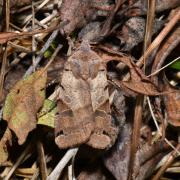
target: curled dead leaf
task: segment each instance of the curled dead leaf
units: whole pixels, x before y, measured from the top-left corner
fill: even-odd
[[[114,84],[120,87],[121,88],[122,86],[124,90],[127,89],[127,94],[129,90],[133,92],[142,94],[152,96],[159,95],[161,94],[156,85],[147,77],[145,75],[142,71],[131,59],[131,58],[124,56],[121,53],[119,56],[115,55],[108,55],[106,54],[103,59],[107,61],[107,62],[110,61],[115,60],[123,62],[124,64],[128,66],[130,73],[130,79],[127,81],[125,81],[113,80]]]
[[[44,101],[45,97],[45,92],[44,88],[46,84],[47,74],[46,72],[43,72],[40,70],[18,82],[17,83],[11,90],[6,99],[5,104],[3,111],[3,119],[7,121],[8,123],[8,127],[12,130],[14,131],[18,138],[18,143],[22,145],[25,141],[29,132],[33,130],[36,126],[36,116],[37,112],[42,105]]]
[[[161,73],[156,76],[152,76],[151,78],[154,83],[159,85],[165,91],[170,92],[165,94],[162,97],[163,100],[162,100],[165,106],[169,123],[174,126],[180,126],[180,90],[170,85],[163,70],[162,73]],[[171,35],[168,36],[166,41],[164,42],[159,50],[153,63],[152,69],[152,73],[157,71],[163,66],[168,63],[165,62],[168,57],[179,44],[180,42],[180,28],[178,27],[172,31]],[[177,10],[174,12],[177,13]],[[158,103],[159,102],[155,103],[158,104]]]

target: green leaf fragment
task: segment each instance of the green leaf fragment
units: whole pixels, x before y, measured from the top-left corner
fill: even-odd
[[[44,52],[44,57],[47,58],[51,57],[53,53],[51,50],[48,50]]]
[[[38,124],[47,126],[53,128],[54,128],[54,125],[55,117],[57,110],[55,102],[47,99],[44,102],[44,104],[41,110],[38,115],[39,119],[38,117]]]
[[[169,67],[175,69],[180,70],[180,60],[177,60],[177,61],[170,65]]]

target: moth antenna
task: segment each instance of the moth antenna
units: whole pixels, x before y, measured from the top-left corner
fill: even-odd
[[[81,50],[85,52],[87,52],[91,50],[89,42],[87,39],[84,39],[81,44],[80,49]]]

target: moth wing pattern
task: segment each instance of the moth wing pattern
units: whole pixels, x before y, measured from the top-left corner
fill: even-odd
[[[95,127],[93,132],[90,137],[89,141],[86,143],[90,146],[97,149],[105,149],[111,147],[114,143],[118,133],[118,129],[113,126],[112,122],[110,106],[109,102],[109,98],[108,83],[106,73],[106,69],[101,67],[100,71],[99,71],[97,76],[89,82],[91,89],[91,97],[94,114]]]
[[[115,141],[117,134],[117,128],[114,127],[112,123],[110,107],[109,100],[108,83],[106,73],[106,66],[96,52],[92,51],[88,43],[84,41],[79,49],[73,55],[69,57],[64,66],[64,69],[61,78],[61,88],[58,100],[58,114],[55,123],[55,141],[59,148],[67,148],[77,146],[85,143],[90,146],[97,149],[105,149],[111,147]]]
[[[55,141],[59,148],[67,148],[77,146],[81,144],[86,142],[89,138],[94,128],[94,123],[92,120],[94,115],[93,112],[91,104],[90,95],[88,89],[88,85],[85,81],[79,80],[76,79],[72,74],[72,72],[68,71],[70,72],[64,72],[62,76],[62,86],[59,94],[59,98],[57,103],[58,105],[58,114],[55,121],[55,137],[56,135]]]

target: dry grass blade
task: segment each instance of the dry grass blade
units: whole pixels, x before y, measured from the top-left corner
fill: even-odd
[[[6,72],[7,58],[7,50],[8,44],[5,45],[5,49],[4,51],[2,63],[1,67],[0,78],[0,101],[4,100],[3,99],[3,92],[4,80]],[[10,4],[9,0],[7,0],[5,1],[6,11],[6,31],[9,31],[9,27],[10,15]]]
[[[12,32],[3,32],[5,33],[1,32],[0,35],[0,44],[3,44],[9,41],[9,40],[13,40],[18,38],[31,36],[37,34],[43,33],[47,33],[51,32],[55,30],[58,31],[58,29],[62,28],[63,26],[67,24],[67,22],[64,22],[58,25],[53,25],[50,27],[46,29],[40,30],[35,30],[31,32],[22,32],[18,33]]]
[[[8,174],[4,179],[5,180],[9,180],[13,174],[14,172],[23,160],[28,153],[29,153],[31,148],[32,148],[32,143],[29,143],[25,149],[17,160],[16,162],[11,169]]]
[[[42,180],[46,180],[47,176],[47,170],[45,158],[44,150],[42,142],[40,139],[38,139],[37,144],[37,148],[39,156],[38,155],[39,161],[40,170],[41,178]]]
[[[170,154],[170,156],[169,157],[164,164],[159,170],[156,175],[151,179],[153,180],[159,180],[162,175],[165,171],[173,162],[176,157],[179,156],[175,150]],[[180,149],[180,144],[178,144],[176,148],[179,152]]]
[[[155,39],[148,48],[145,52],[143,56],[140,58],[136,64],[139,66],[142,66],[144,59],[148,59],[146,58],[149,57],[149,55],[154,51],[152,50],[156,49],[167,35],[177,23],[179,21],[180,17],[180,9],[168,23]]]
[[[129,168],[129,175],[128,179],[131,180],[132,178],[133,170],[135,163],[135,157],[139,146],[140,138],[140,131],[142,120],[143,103],[144,97],[142,94],[141,96],[137,96],[135,108],[133,128],[132,137],[131,154],[130,159],[130,163],[131,161]]]
[[[24,76],[30,75],[33,71],[34,67],[36,67],[38,65],[42,58],[44,53],[49,47],[58,34],[58,30],[55,30],[48,39],[44,46],[43,47],[40,51],[38,56],[36,57],[35,62],[33,67],[33,65],[29,67]]]
[[[133,130],[132,137],[131,155],[131,160],[129,172],[129,180],[132,178],[133,171],[135,168],[135,156],[138,149],[139,144],[140,140],[140,130],[142,121],[143,111],[144,95],[143,97],[142,95],[137,97],[136,102],[134,118]],[[146,27],[144,42],[144,44],[143,55],[144,53],[149,45],[150,45],[152,36],[153,27],[155,12],[155,6],[156,0],[148,0],[148,9]],[[146,63],[144,58],[144,73],[145,71]]]
[[[175,58],[177,59],[172,60],[172,61],[161,68],[157,70],[146,77],[156,76],[154,75],[156,75],[169,66],[174,63],[180,60],[180,57]]]
[[[153,111],[152,108],[149,97],[147,97],[147,100],[148,104],[151,114],[152,117],[155,125],[157,129],[159,134],[162,136],[162,134],[157,121]],[[164,139],[167,144],[172,147],[172,150],[173,148],[175,152],[176,150],[176,154],[177,152],[179,156],[180,155],[180,151],[174,147],[174,146],[169,140],[165,138],[166,139]]]

